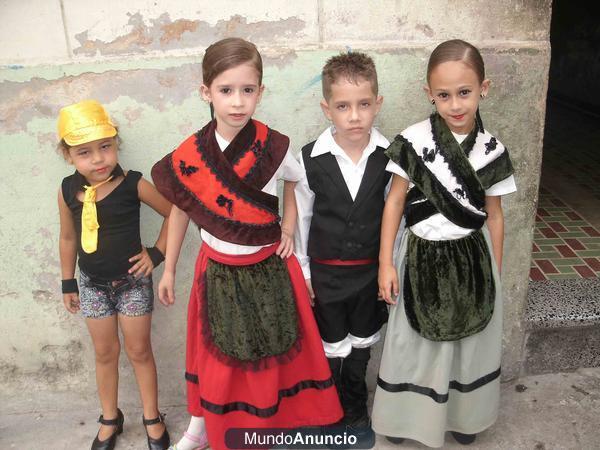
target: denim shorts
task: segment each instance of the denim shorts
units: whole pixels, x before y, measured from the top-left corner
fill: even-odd
[[[80,292],[79,296],[81,313],[85,318],[104,318],[118,313],[127,316],[140,316],[151,313],[153,309],[154,296],[153,291],[152,276],[144,276],[137,279],[131,276],[108,282],[92,280],[86,273],[80,271]]]

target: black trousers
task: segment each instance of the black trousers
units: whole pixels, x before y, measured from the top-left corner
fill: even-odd
[[[325,342],[334,343],[344,340],[348,334],[362,338],[369,337],[376,333],[387,320],[387,308],[385,302],[377,300],[378,288],[377,280],[378,270],[378,263],[354,266],[335,266],[316,263],[311,260],[311,281],[315,296],[315,304],[314,311],[317,324],[322,338]]]

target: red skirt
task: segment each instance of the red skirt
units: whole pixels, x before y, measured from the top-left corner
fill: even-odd
[[[186,370],[188,410],[192,416],[204,416],[210,447],[214,450],[226,449],[225,434],[229,428],[291,428],[331,424],[341,419],[343,414],[310,305],[310,301],[301,269],[295,256],[285,259],[296,302],[300,335],[299,353],[286,363],[272,364],[261,370],[250,370],[226,364],[209,350],[205,344],[202,331],[206,315],[202,309],[206,307],[203,288],[206,269],[209,259],[228,265],[242,265],[255,264],[271,256],[277,248],[277,244],[262,249],[256,253],[248,255],[231,255],[220,253],[203,243],[197,259],[193,286],[188,307]]]

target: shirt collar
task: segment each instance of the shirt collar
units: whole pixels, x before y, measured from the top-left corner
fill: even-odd
[[[334,155],[340,155],[347,156],[343,149],[337,144],[334,138],[335,127],[331,126],[322,133],[316,141],[311,152],[310,156],[314,158],[329,152]],[[363,152],[363,156],[361,159],[368,156],[375,151],[376,147],[380,147],[387,148],[390,143],[376,128],[372,127],[371,129],[369,142]]]
[[[219,148],[223,151],[229,146],[230,142],[231,141],[228,141],[223,137],[215,130],[215,137],[217,141]]]

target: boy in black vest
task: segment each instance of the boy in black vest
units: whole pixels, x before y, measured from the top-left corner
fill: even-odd
[[[373,60],[363,53],[351,52],[330,58],[322,70],[323,99],[321,105],[324,114],[333,124],[316,139],[302,148],[300,162],[307,175],[296,187],[299,226],[296,235],[296,254],[301,264],[308,288],[314,301],[314,311],[326,354],[335,380],[345,413],[344,423],[353,428],[370,427],[367,405],[366,369],[370,356],[370,347],[379,340],[381,327],[387,318],[387,311],[383,302],[377,300],[378,288],[377,278],[380,229],[386,189],[391,173],[384,171],[389,159],[383,154],[389,143],[372,125],[384,99],[378,95],[377,75]]]

